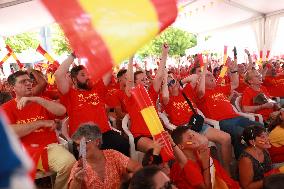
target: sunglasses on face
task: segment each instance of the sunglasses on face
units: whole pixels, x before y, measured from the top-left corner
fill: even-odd
[[[177,82],[175,81],[177,80],[173,79],[169,81],[168,84],[169,87],[175,84]]]

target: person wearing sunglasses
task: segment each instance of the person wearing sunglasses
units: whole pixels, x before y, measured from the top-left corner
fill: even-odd
[[[54,189],[67,189],[68,178],[72,167],[75,162],[75,159],[73,155],[61,145],[57,144],[58,143],[56,134],[54,130],[57,128],[55,117],[64,115],[66,113],[66,109],[62,104],[37,96],[33,96],[33,92],[32,81],[26,71],[18,71],[8,76],[8,82],[12,87],[16,95],[16,98],[12,99],[1,106],[10,121],[10,125],[20,139],[22,144],[33,159],[35,172],[38,164],[39,164],[39,158],[48,160],[42,162],[44,170],[48,170],[49,169],[57,173]]]
[[[196,101],[196,91],[192,88],[196,85],[199,75],[193,75],[182,80],[182,82],[189,82],[185,87],[181,89],[180,81],[179,83],[171,72],[168,76],[167,81],[168,84],[164,90],[162,90],[162,96],[163,94],[162,102],[165,108],[165,110],[171,123],[177,126],[182,126],[187,125],[193,113],[189,105],[184,97],[182,93],[185,93],[187,97],[188,97],[195,108],[197,107],[195,103]],[[230,173],[230,164],[232,160],[231,143],[231,139],[230,135],[224,132],[209,126],[203,123],[200,133],[205,136],[211,141],[220,144],[222,157],[224,164],[224,166],[228,173]],[[203,66],[207,68],[207,63]],[[169,93],[169,95],[166,94]]]
[[[147,166],[136,172],[133,176],[130,182],[129,189],[176,189],[178,188],[174,186],[169,178],[159,167],[155,166]]]
[[[130,130],[134,137],[135,146],[137,151],[145,152],[151,148],[153,148],[153,142],[152,137],[148,128],[140,112],[138,104],[135,102],[134,98],[131,93],[131,89],[136,86],[141,85],[147,89],[149,96],[154,104],[156,104],[161,86],[162,86],[165,67],[169,48],[167,44],[163,44],[162,49],[162,59],[158,69],[155,77],[151,85],[149,86],[148,79],[146,75],[143,71],[137,71],[133,74],[133,56],[130,60],[128,64],[127,75],[127,82],[126,86],[125,95],[123,101],[130,118],[131,124]]]
[[[80,126],[75,132],[72,137],[73,141],[76,145],[81,154],[86,154],[86,156],[82,155],[79,159],[74,165],[71,172],[69,180],[69,189],[119,189],[123,176],[128,172],[133,173],[140,169],[141,165],[137,162],[133,160],[119,152],[111,149],[107,150],[101,150],[102,140],[102,134],[99,128],[96,124],[92,123],[85,123]],[[84,136],[86,145],[82,145],[81,141]]]

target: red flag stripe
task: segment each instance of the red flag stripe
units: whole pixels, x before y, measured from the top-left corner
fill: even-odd
[[[153,4],[155,9],[157,13],[158,18],[160,25],[160,31],[163,31],[167,26],[171,24],[174,20],[168,20],[168,18],[163,15],[165,14],[162,14],[166,11],[163,9],[167,9],[168,8],[162,5],[166,4],[170,5],[168,6],[175,7],[177,3],[171,0],[162,0],[164,1],[158,0],[151,0],[152,4]],[[175,9],[171,9],[171,11],[168,11],[168,14],[172,16],[169,16],[172,18],[176,18],[177,12],[179,10]]]
[[[88,70],[91,75],[95,75],[98,77],[103,77],[98,75],[99,68],[101,73],[105,73],[111,69],[113,65],[113,61],[109,52],[107,46],[100,36],[95,30],[85,12],[77,1],[63,0],[58,0],[56,4],[52,1],[47,0],[43,0],[43,2],[48,9],[53,10],[52,13],[53,17],[58,21],[65,33],[69,38],[71,45],[74,49],[77,49],[76,53],[80,58],[91,57],[93,58],[88,62]],[[79,17],[81,18],[80,22],[84,23],[84,27],[78,28],[78,32],[69,32],[68,29],[73,27],[70,24],[76,24],[74,23],[63,22],[69,18],[71,18],[75,16]],[[101,46],[96,51],[90,52],[89,48],[92,49],[92,46]],[[81,31],[88,31],[89,36],[80,36]],[[98,68],[99,65],[95,64],[97,62],[105,62],[105,65]],[[65,5],[65,10],[63,15],[62,13],[62,7],[57,4]],[[89,39],[78,43],[77,39]],[[97,54],[100,56],[95,56]]]

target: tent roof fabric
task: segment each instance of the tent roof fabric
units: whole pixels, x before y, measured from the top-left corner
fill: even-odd
[[[256,18],[273,13],[284,10],[284,0],[178,0],[179,5],[185,5],[174,25],[175,26],[194,33],[202,33],[240,23],[248,22]],[[47,25],[54,22],[53,18],[42,4],[40,0],[0,0],[0,36],[10,36],[43,26]]]

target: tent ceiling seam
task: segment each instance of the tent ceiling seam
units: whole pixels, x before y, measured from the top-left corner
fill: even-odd
[[[16,5],[24,3],[31,1],[34,1],[32,0],[15,0],[13,1],[12,1],[0,4],[0,9],[3,8],[4,8]]]

